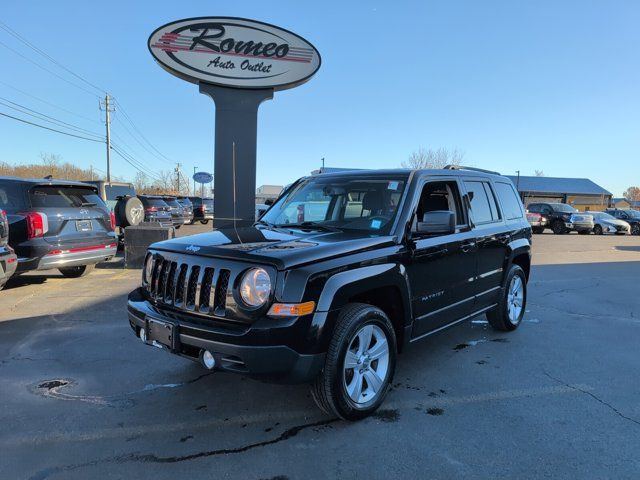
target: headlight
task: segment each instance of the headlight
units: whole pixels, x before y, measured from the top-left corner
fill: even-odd
[[[240,294],[243,301],[246,305],[253,307],[258,307],[266,303],[269,297],[271,290],[271,281],[267,272],[261,268],[252,268],[245,273],[240,284]]]
[[[145,261],[145,267],[143,271],[143,283],[144,283],[148,284],[151,280],[153,267],[153,256],[152,254],[148,254]]]

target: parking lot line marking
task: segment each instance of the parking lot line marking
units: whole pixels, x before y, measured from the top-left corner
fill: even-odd
[[[198,430],[225,426],[252,425],[275,421],[290,421],[302,419],[309,422],[320,421],[327,418],[315,413],[310,406],[310,410],[262,412],[254,414],[231,417],[227,419],[217,418],[195,420],[191,422],[184,422],[144,425],[134,427],[93,429],[89,432],[67,433],[58,432],[41,434],[37,432],[26,434],[15,435],[1,440],[0,445],[7,447],[25,445],[53,444],[57,443],[100,440],[127,437],[136,437],[151,434]],[[558,385],[524,389],[506,390],[464,396],[445,398],[439,398],[409,399],[397,401],[385,402],[381,408],[388,409],[411,409],[417,406],[426,407],[448,406],[549,395],[565,394],[569,393],[577,394],[594,389],[590,386],[582,384],[577,385]]]

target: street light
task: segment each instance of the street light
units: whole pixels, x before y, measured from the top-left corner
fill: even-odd
[[[196,182],[194,177],[193,181],[193,194],[195,197],[196,193]],[[197,171],[198,166],[194,166],[194,176]]]

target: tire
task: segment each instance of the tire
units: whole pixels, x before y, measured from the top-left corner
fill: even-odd
[[[209,223],[209,220],[200,220],[201,225],[202,224],[206,224],[205,225]]]
[[[634,235],[640,235],[640,224],[634,224],[631,229],[631,234]]]
[[[123,229],[129,226],[135,226],[141,223],[144,219],[144,206],[138,197],[124,197],[119,199],[114,209],[114,213],[116,217],[116,223]]]
[[[527,288],[526,277],[524,272],[520,266],[514,264],[510,268],[507,274],[502,296],[497,306],[486,314],[488,321],[494,329],[501,331],[513,331],[519,326],[526,310]],[[515,304],[509,299],[517,300],[510,295],[516,282],[519,282],[521,289],[521,295],[519,297],[521,305],[519,307]]]
[[[94,269],[95,265],[83,265],[85,266],[66,267],[62,267],[58,269],[63,276],[67,278],[78,278],[83,277],[89,274]]]
[[[542,234],[544,231],[544,227],[532,227],[532,230],[534,234]]]
[[[182,225],[178,225],[174,227],[176,228],[174,229],[180,229]]]
[[[601,226],[599,225],[595,225],[593,229],[593,233],[596,235],[603,235],[603,231]]]
[[[362,419],[372,414],[382,404],[392,382],[396,361],[396,338],[393,326],[384,312],[376,307],[367,304],[351,303],[343,308],[335,328],[326,357],[324,368],[311,386],[311,394],[319,408],[329,414],[335,414],[341,419],[353,421]],[[369,338],[369,347],[363,351],[361,357],[357,359],[357,352],[361,351],[361,338]],[[355,368],[344,368],[348,352]],[[355,400],[348,394],[348,388],[353,385],[352,395],[359,397]],[[368,355],[372,353],[381,357],[370,360]],[[377,388],[372,387],[369,379],[374,380]],[[378,347],[386,345],[386,352]],[[364,356],[364,363],[359,363]],[[362,389],[366,383],[366,390]],[[372,396],[367,400],[368,394]]]
[[[552,226],[552,230],[554,234],[565,234],[566,232],[566,228],[561,220],[557,220],[553,222]]]

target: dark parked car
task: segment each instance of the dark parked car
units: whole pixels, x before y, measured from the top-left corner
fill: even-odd
[[[194,213],[193,212],[193,205],[191,201],[188,197],[177,197],[177,200],[183,209],[184,223],[193,224]]]
[[[172,217],[169,206],[165,202],[162,197],[149,195],[138,195],[138,197],[142,202],[144,209],[144,222],[158,222],[164,227],[169,227],[173,226]]]
[[[95,186],[82,183],[63,180],[37,179],[27,179],[11,177],[0,177],[0,196],[6,196],[8,202],[3,208],[7,213],[9,224],[9,243],[17,255],[18,263],[16,271],[20,273],[31,270],[43,270],[57,268],[65,277],[79,277],[89,272],[96,263],[110,259],[117,253],[117,238],[114,232],[115,218],[99,196]]]
[[[302,179],[292,185],[254,227],[219,230],[152,244],[147,255],[141,287],[129,294],[128,315],[131,328],[143,342],[202,363],[207,369],[216,369],[281,382],[310,382],[314,399],[322,410],[351,421],[369,415],[379,407],[391,385],[398,353],[413,342],[485,312],[492,327],[505,332],[517,329],[525,313],[531,251],[531,231],[521,202],[510,179],[488,172],[460,169],[416,170],[361,171],[318,175]]]
[[[631,209],[607,209],[606,212],[611,215],[617,219],[622,220],[626,222],[630,225],[632,235],[640,235],[640,211],[635,210]]]
[[[8,203],[8,198],[3,195],[3,191],[0,187],[0,290],[2,289],[8,280],[15,272],[17,265],[17,257],[8,243],[9,237],[9,225],[6,213],[2,208]]]
[[[189,219],[188,215],[185,215],[181,204],[177,201],[176,197],[166,196],[161,197],[169,207],[172,219],[173,226],[178,230],[183,224],[188,223]]]
[[[542,233],[545,228],[550,228],[556,234],[562,234],[576,231],[581,234],[588,234],[593,230],[594,226],[593,217],[587,213],[580,212],[572,206],[562,203],[530,203],[526,209],[531,213],[537,213],[541,215],[542,219],[546,221],[546,226],[538,226],[533,229],[534,233]]]
[[[209,220],[213,220],[214,216],[214,200],[211,198],[189,197],[194,207],[194,214],[193,223],[199,221],[203,224],[207,224]]]

